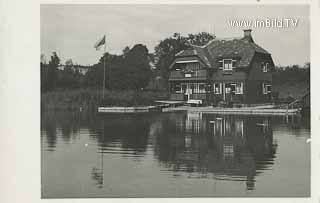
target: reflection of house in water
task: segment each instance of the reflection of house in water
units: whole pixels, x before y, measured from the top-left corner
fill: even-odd
[[[192,133],[200,133],[200,123],[202,120],[202,113],[189,113],[187,114],[186,125],[186,131]],[[204,125],[201,126],[204,127]]]
[[[173,171],[178,172],[185,171],[193,174],[212,175],[217,179],[246,181],[248,190],[254,189],[255,176],[272,165],[275,154],[275,146],[273,143],[273,138],[270,119],[263,117],[243,117],[220,115],[221,116],[206,114],[190,114],[178,116],[168,122],[168,126],[163,129],[167,132],[160,133],[157,139],[157,146],[155,146],[155,153],[158,159]]]

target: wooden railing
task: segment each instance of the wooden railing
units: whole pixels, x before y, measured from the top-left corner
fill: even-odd
[[[190,94],[189,100],[190,99],[201,100],[205,100],[207,96],[206,97],[206,93],[193,93],[195,94]],[[180,101],[184,100],[184,94],[180,93],[171,93],[170,96],[170,100],[175,100]]]
[[[172,71],[171,70],[169,79],[188,79],[201,78],[206,79],[208,74],[207,75],[207,70],[200,70],[194,71],[190,73],[186,73],[180,70],[178,71]]]
[[[190,97],[190,99],[203,100],[207,99],[206,98],[206,94],[204,93],[194,93],[196,94],[191,94]]]

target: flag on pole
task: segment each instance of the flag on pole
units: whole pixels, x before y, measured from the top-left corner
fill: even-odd
[[[100,50],[101,46],[105,44],[105,39],[106,37],[105,34],[102,38],[95,43],[94,48],[96,48],[96,50]]]

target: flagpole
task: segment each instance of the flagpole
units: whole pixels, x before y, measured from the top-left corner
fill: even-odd
[[[106,76],[105,78],[106,70],[106,53],[105,55],[106,51],[106,41],[104,44],[104,55],[103,53],[104,59],[104,67],[103,82],[103,95],[102,96],[104,100],[105,88]]]

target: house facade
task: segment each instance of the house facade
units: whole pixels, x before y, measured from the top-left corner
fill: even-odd
[[[216,38],[211,41],[207,44],[203,46],[197,46],[193,45],[188,49],[177,53],[174,61],[170,66],[169,84],[170,94],[170,99],[179,101],[200,100],[206,104],[216,104],[222,101],[226,103],[253,104],[269,103],[272,102],[272,72],[274,69],[274,64],[270,53],[255,43],[252,37],[250,29],[244,31],[244,36],[237,38],[220,39]]]

